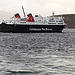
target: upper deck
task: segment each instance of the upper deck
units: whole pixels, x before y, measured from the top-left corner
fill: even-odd
[[[48,17],[43,17],[39,15],[36,16],[36,14],[34,18],[33,16],[34,20],[34,22],[27,22],[27,19],[26,21],[27,18],[12,18],[9,20],[3,21],[3,23],[9,24],[13,25],[11,24],[24,25],[66,25],[65,21],[64,23],[64,18],[62,17],[54,17],[46,16]]]

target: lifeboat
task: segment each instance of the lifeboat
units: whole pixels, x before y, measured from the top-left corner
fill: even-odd
[[[27,15],[27,22],[35,22],[33,17],[31,13]]]
[[[14,16],[16,17],[14,18],[21,18],[19,14],[20,13],[16,13]]]

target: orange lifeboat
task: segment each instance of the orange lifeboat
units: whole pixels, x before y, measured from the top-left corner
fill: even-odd
[[[17,14],[19,13],[15,14],[15,18],[21,18],[19,14]]]
[[[31,13],[27,15],[28,17],[27,18],[27,22],[35,22],[33,17]]]

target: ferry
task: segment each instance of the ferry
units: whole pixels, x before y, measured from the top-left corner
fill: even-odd
[[[54,12],[52,16],[43,17],[40,15],[35,15],[33,18],[33,16],[30,12],[26,17],[24,10],[24,8],[22,7],[24,15],[24,18],[20,18],[22,17],[18,14],[20,13],[16,13],[10,20],[6,20],[1,23],[0,26],[0,32],[16,33],[43,33],[58,32],[62,32],[62,31],[65,27],[67,25],[64,21],[64,18],[62,17],[55,17],[54,14]]]

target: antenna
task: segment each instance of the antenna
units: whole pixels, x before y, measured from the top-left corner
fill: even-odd
[[[53,12],[52,12],[52,13],[53,18],[55,13]]]
[[[24,16],[25,18],[25,14],[23,6],[22,7],[22,8]]]

